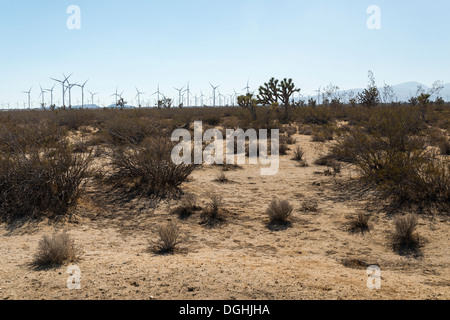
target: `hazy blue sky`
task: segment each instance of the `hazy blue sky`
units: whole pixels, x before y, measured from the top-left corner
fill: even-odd
[[[89,77],[88,89],[101,92],[101,98],[105,104],[113,101],[110,97],[117,85],[128,101],[135,96],[135,85],[147,93],[154,93],[159,82],[163,92],[171,98],[177,95],[173,87],[185,86],[190,80],[192,91],[212,94],[208,81],[221,86],[222,94],[245,88],[248,78],[253,90],[271,77],[292,77],[304,94],[311,93],[319,87],[331,82],[345,89],[366,86],[368,69],[373,71],[378,83],[396,84],[415,80],[430,86],[435,79],[450,83],[450,25],[448,18],[450,11],[450,0],[397,0],[393,1],[337,0],[304,1],[298,0],[169,0],[165,1],[123,0],[44,0],[0,1],[0,38],[2,42],[0,53],[0,101],[23,104],[27,96],[19,93],[33,86],[32,98],[37,104],[40,84],[45,88],[54,85],[49,79],[74,72],[73,81],[82,82]],[[366,11],[369,5],[378,5],[381,9],[382,30],[369,30],[365,24],[369,16]],[[66,25],[68,6],[73,4],[81,7],[81,30],[69,30]],[[54,93],[60,99],[60,89]],[[77,90],[74,94],[75,101],[79,95]]]

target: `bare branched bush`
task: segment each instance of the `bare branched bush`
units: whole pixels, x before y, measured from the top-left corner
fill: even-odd
[[[398,205],[425,204],[434,204],[439,206],[448,207],[450,203],[449,189],[450,177],[450,166],[437,158],[434,154],[427,149],[426,140],[417,135],[421,126],[417,121],[418,115],[407,115],[404,111],[380,111],[375,117],[371,119],[369,128],[356,128],[348,130],[341,138],[332,150],[332,154],[335,159],[346,160],[355,164],[361,173],[364,180],[379,190],[381,195],[392,200]]]
[[[9,221],[24,217],[33,218],[45,215],[54,218],[64,216],[77,205],[77,201],[81,195],[92,158],[90,154],[86,155],[72,153],[71,146],[64,142],[60,142],[51,148],[41,148],[37,146],[25,152],[0,153],[0,218],[4,220]]]
[[[146,138],[161,135],[161,127],[152,120],[147,118],[140,118],[133,117],[128,114],[124,114],[122,115],[107,121],[104,126],[104,130],[105,140],[114,146],[123,145],[138,145],[143,142]]]
[[[38,249],[34,257],[34,265],[42,267],[43,266],[51,266],[60,265],[67,262],[76,262],[80,257],[83,251],[81,247],[76,245],[74,240],[70,236],[67,232],[63,231],[65,232],[58,234],[56,233],[51,236],[44,236],[42,240],[39,242]]]
[[[269,217],[269,224],[272,225],[287,224],[288,220],[292,214],[293,210],[293,208],[287,200],[280,200],[276,198],[274,198],[270,204],[266,211],[266,213]]]
[[[116,173],[112,175],[110,180],[117,186],[132,185],[132,189],[142,195],[148,195],[166,196],[178,191],[179,186],[186,181],[195,168],[195,165],[181,164],[175,164],[171,158],[171,152],[174,145],[166,138],[159,137],[157,138],[147,138],[138,146],[131,148],[116,148],[112,155],[112,165],[116,169]]]

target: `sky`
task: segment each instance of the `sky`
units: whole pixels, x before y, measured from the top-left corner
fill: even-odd
[[[118,87],[128,102],[135,102],[136,86],[148,95],[141,96],[143,100],[152,99],[159,83],[162,93],[171,98],[179,96],[174,89],[190,84],[191,94],[213,95],[209,82],[220,86],[221,93],[243,92],[248,80],[252,91],[271,78],[292,78],[303,95],[312,94],[320,87],[332,83],[345,90],[367,86],[367,71],[372,70],[379,85],[417,81],[429,86],[436,80],[450,83],[450,24],[449,20],[450,0],[390,0],[319,0],[313,1],[291,0],[168,0],[164,1],[142,0],[43,0],[0,1],[0,39],[2,44],[0,52],[0,103],[23,106],[28,96],[22,93],[33,87],[31,97],[34,106],[39,102],[40,84],[45,89],[55,85],[49,77],[58,78],[73,73],[70,81],[82,83],[89,78],[86,89],[97,92],[101,103],[107,105],[114,101],[112,95]],[[66,12],[71,4],[80,7],[81,29],[68,29],[67,20],[72,16]],[[370,5],[379,6],[381,29],[369,29],[366,22],[372,15],[366,11]],[[81,99],[81,89],[74,89],[72,104]],[[55,88],[55,102],[61,101],[61,86]]]

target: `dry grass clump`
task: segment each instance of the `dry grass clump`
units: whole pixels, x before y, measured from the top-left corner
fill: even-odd
[[[215,227],[220,225],[225,222],[225,212],[223,208],[224,203],[223,202],[223,196],[216,194],[211,194],[210,197],[210,201],[207,206],[203,211],[201,216],[202,220],[202,224],[209,227]]]
[[[89,167],[92,160],[91,155],[74,154],[70,145],[63,141],[51,147],[40,148],[36,146],[26,152],[21,151],[13,152],[4,152],[0,154],[0,219],[10,221],[24,217],[33,218],[45,215],[52,218],[64,216],[77,205],[77,201],[81,195],[86,177],[89,171]]]
[[[300,166],[303,167],[308,167],[308,163],[307,162],[305,158],[304,160],[304,152],[300,146],[297,146],[294,151],[294,155],[292,159],[293,160],[299,162]]]
[[[309,200],[304,202],[303,203],[301,209],[302,211],[307,212],[317,212],[318,210],[318,202],[315,200]]]
[[[288,223],[288,219],[292,216],[293,208],[287,200],[281,200],[274,198],[267,209],[266,213],[269,217],[269,225],[284,225]]]
[[[399,251],[410,250],[414,250],[418,249],[420,243],[420,239],[416,229],[418,225],[418,217],[413,214],[402,216],[397,216],[394,221],[394,230],[391,236],[392,245],[395,250]]]
[[[63,233],[58,234],[56,233],[51,236],[44,236],[42,240],[40,240],[36,254],[35,253],[33,264],[38,267],[44,267],[61,265],[67,262],[76,262],[80,257],[83,251],[81,247],[76,245],[75,242],[65,230]]]
[[[220,183],[227,184],[225,183],[230,183],[230,181],[227,176],[224,172],[220,172],[214,181]]]
[[[155,138],[147,138],[138,146],[131,148],[116,148],[111,156],[112,160],[112,165],[116,171],[109,179],[117,186],[131,186],[131,191],[148,196],[155,195],[163,197],[177,192],[180,185],[186,181],[195,168],[194,165],[181,164],[177,165],[171,160],[171,154],[173,145],[168,139],[161,137]]]
[[[173,254],[175,250],[177,245],[181,243],[180,230],[175,224],[171,222],[166,225],[159,227],[157,231],[158,235],[158,241],[154,242],[150,242],[151,248],[152,246],[153,251],[159,254]]]
[[[349,223],[348,221],[349,226],[349,230],[354,233],[363,233],[369,231],[369,227],[370,215],[366,214],[362,212],[359,212],[359,213],[353,216],[349,217]]]
[[[180,206],[179,206],[172,211],[173,214],[177,214],[178,215],[180,219],[186,219],[189,217],[202,209],[198,204],[196,195],[191,193],[186,193],[188,194],[185,194],[181,201],[181,202]]]

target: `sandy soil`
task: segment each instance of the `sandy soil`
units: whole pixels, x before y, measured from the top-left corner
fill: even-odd
[[[280,172],[276,177],[261,177],[257,166],[246,166],[226,173],[232,183],[222,184],[213,181],[223,169],[219,167],[205,167],[194,172],[189,182],[183,185],[183,191],[195,193],[205,205],[208,192],[219,192],[223,195],[229,215],[227,224],[217,229],[208,229],[201,225],[199,215],[195,215],[186,220],[181,220],[169,212],[180,202],[163,200],[155,209],[151,203],[135,200],[128,203],[107,201],[109,196],[94,186],[90,186],[77,211],[78,222],[54,226],[44,222],[16,228],[0,224],[0,299],[224,299],[266,299],[275,300],[308,299],[450,299],[450,224],[441,217],[421,217],[419,231],[425,242],[417,256],[401,256],[390,248],[386,239],[392,227],[392,217],[374,208],[367,197],[356,197],[358,186],[355,173],[348,166],[336,177],[321,174],[326,168],[312,164],[325,148],[323,143],[313,143],[310,136],[296,136],[297,144],[301,144],[310,167],[300,168],[290,155],[282,157]],[[30,266],[39,241],[43,235],[52,233],[56,229],[65,228],[84,249],[84,254],[78,264],[82,273],[82,290],[70,290],[66,288],[67,266],[46,270],[37,270]],[[155,240],[156,227],[168,221],[175,221],[182,230],[184,240],[176,254],[164,256],[155,254],[148,250],[150,240]],[[274,196],[289,200],[295,209],[291,228],[274,232],[268,228],[265,210]],[[361,211],[372,211],[371,232],[363,234],[353,234],[347,231],[347,216]],[[379,264],[382,276],[381,289],[372,291],[367,288],[367,265]],[[310,200],[318,201],[319,211],[310,213],[301,211],[303,203]]]

